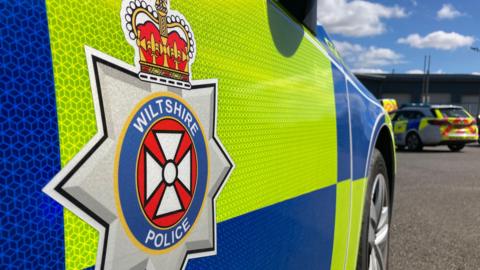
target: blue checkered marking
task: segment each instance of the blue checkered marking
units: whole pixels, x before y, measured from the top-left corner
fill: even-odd
[[[237,270],[251,269],[274,270],[289,269],[315,270],[330,269],[331,264],[335,221],[336,193],[336,184],[329,187],[289,200],[225,221],[217,225],[217,255],[190,260],[186,269],[223,269]]]
[[[351,175],[350,132],[348,98],[348,94],[345,75],[332,63],[332,71],[334,84],[336,115],[337,137],[337,181],[342,181],[350,179]]]
[[[369,160],[369,151],[376,146],[372,145],[375,141],[381,126],[385,121],[385,117],[379,117],[382,113],[382,109],[371,101],[370,95],[364,92],[368,90],[359,90],[354,85],[349,82],[347,85],[348,87],[350,106],[352,138],[352,154],[353,170],[352,174],[353,180],[362,179],[367,176],[367,164]],[[366,95],[370,100],[365,97]]]
[[[60,168],[59,144],[53,74],[45,3],[41,1],[20,1],[1,1],[0,6],[1,17],[0,24],[0,107],[0,269],[61,269],[65,268],[64,257],[63,208],[45,194],[41,190]]]
[[[421,120],[419,119],[415,119],[413,120],[409,120],[407,126],[407,131],[410,130],[416,130],[418,131]]]

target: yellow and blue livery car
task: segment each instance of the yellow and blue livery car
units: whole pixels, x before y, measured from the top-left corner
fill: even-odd
[[[395,176],[395,159],[392,126],[383,108],[346,67],[324,29],[316,24],[316,1],[296,1],[208,1],[204,0],[30,1],[19,0],[2,2],[0,89],[0,176],[0,269],[375,269],[386,269],[388,262],[388,248]]]
[[[394,127],[395,139],[397,146],[401,149],[407,148],[412,151],[419,151],[425,146],[447,145],[451,151],[457,152],[461,150],[466,144],[478,141],[478,129],[476,121],[463,107],[454,105],[439,105],[417,104],[411,104],[404,106],[397,111],[392,121]]]

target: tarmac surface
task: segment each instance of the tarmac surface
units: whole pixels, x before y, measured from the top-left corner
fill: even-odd
[[[423,152],[414,153],[406,152],[397,152],[397,174],[390,243],[390,270],[419,269],[465,270],[480,269],[480,145],[466,146],[462,152],[456,153],[450,152],[447,147],[426,148]]]

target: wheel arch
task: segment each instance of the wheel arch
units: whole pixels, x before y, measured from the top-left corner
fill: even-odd
[[[395,182],[396,166],[395,145],[393,136],[391,131],[389,127],[385,125],[381,128],[376,140],[375,144],[375,148],[379,150],[383,157],[385,161],[387,168],[388,178],[390,190],[390,194],[391,202],[393,203],[394,196]],[[408,135],[410,131],[406,134]]]
[[[408,130],[405,134],[405,145],[406,143],[406,139],[410,134],[415,133],[418,137],[421,140],[419,141],[423,143],[422,139],[418,130],[414,129],[412,129]]]

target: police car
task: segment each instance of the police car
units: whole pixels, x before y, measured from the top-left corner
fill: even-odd
[[[204,0],[40,1],[19,0],[3,2],[2,41],[0,138],[3,182],[0,186],[0,269],[377,269],[385,269],[388,263],[388,247],[395,175],[394,141],[390,120],[379,103],[346,67],[324,29],[317,26],[315,1],[218,1]]]
[[[479,136],[479,138],[478,142],[480,143],[480,128],[478,128],[478,126],[480,122],[480,114],[479,114],[476,119],[477,123],[478,132]]]
[[[447,105],[409,104],[401,107],[396,113],[392,121],[394,126],[395,139],[397,146],[401,149],[407,148],[412,151],[419,151],[425,146],[447,145],[451,151],[456,152],[461,150],[466,144],[478,141],[478,128],[475,120],[462,106]]]

